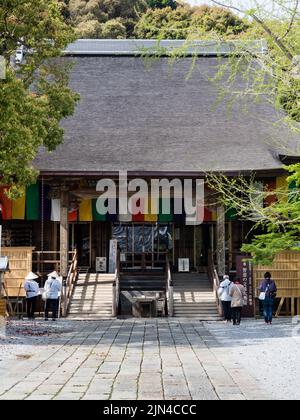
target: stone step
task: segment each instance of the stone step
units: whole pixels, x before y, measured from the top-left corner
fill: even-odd
[[[88,306],[84,305],[86,306],[71,306],[69,312],[78,311],[103,311],[101,310],[107,311],[111,311],[112,309],[112,305],[100,306]]]
[[[69,310],[68,317],[71,319],[93,319],[112,318],[112,310],[113,290],[112,286],[115,276],[111,274],[100,275],[93,273],[83,274],[85,273],[79,275],[78,279],[75,285]]]
[[[81,320],[98,321],[109,319],[113,319],[114,318],[110,315],[103,315],[99,316],[92,314],[91,315],[87,314],[84,314],[80,315],[69,315],[68,317],[70,320],[81,321]]]
[[[216,322],[221,320],[221,318],[220,317],[216,317],[208,316],[209,317],[201,316],[195,316],[179,315],[175,315],[176,318],[179,318],[186,319],[184,318],[198,320],[198,321],[211,322]]]

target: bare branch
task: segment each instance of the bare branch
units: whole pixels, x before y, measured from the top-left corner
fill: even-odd
[[[296,0],[295,7],[292,13],[291,19],[288,27],[284,35],[280,38],[278,39],[283,40],[289,34],[294,24],[296,17],[298,14],[298,12],[299,0]]]
[[[250,15],[264,30],[274,41],[287,58],[291,61],[293,60],[293,55],[280,39],[269,27],[268,25],[253,12],[248,12],[248,13],[241,9],[231,5],[225,4],[221,2],[214,0],[210,0],[214,3],[222,7],[228,8],[236,11],[245,15]]]

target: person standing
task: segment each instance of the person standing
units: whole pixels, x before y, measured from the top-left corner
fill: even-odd
[[[37,300],[39,293],[39,285],[36,280],[36,279],[40,278],[37,275],[32,272],[30,272],[25,278],[24,289],[26,293],[26,295],[27,315],[28,319],[34,319],[35,317],[35,312]]]
[[[45,305],[45,319],[47,322],[49,314],[49,311],[52,311],[52,320],[54,321],[57,319],[58,315],[59,305],[59,301],[62,285],[59,277],[56,271],[50,273],[44,287],[45,291],[46,304]]]
[[[234,283],[234,284],[231,285],[229,293],[232,298],[231,303],[231,309],[232,313],[233,325],[240,325],[242,312],[242,309],[244,305],[244,299],[246,298],[246,294],[244,286],[241,284],[239,279],[237,278]]]
[[[264,279],[261,284],[259,289],[263,298],[264,299],[261,299],[263,303],[263,312],[266,325],[267,324],[272,324],[273,312],[275,297],[276,297],[277,287],[275,282],[271,277],[271,273],[267,271],[264,275]]]
[[[223,280],[220,284],[219,291],[218,289],[218,294],[222,304],[224,320],[225,323],[231,322],[232,317],[231,312],[231,304],[232,298],[229,293],[232,282],[230,280],[228,275],[223,275]]]

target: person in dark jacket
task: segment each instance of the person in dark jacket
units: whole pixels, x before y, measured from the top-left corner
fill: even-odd
[[[275,281],[271,279],[271,273],[267,271],[264,275],[264,279],[261,284],[259,289],[261,293],[265,294],[263,301],[264,317],[266,325],[267,324],[272,324],[273,313],[274,303],[276,295],[277,289]]]

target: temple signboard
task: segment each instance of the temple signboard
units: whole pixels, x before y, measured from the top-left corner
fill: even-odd
[[[251,261],[247,260],[246,256],[241,255],[236,257],[237,276],[240,280],[242,285],[245,287],[246,293],[245,305],[243,309],[243,315],[247,317],[254,317],[254,292],[253,269],[253,265]]]

